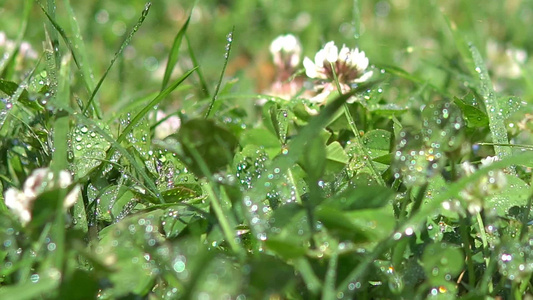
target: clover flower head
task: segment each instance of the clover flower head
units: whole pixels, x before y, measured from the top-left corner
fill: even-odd
[[[460,192],[461,197],[466,201],[468,211],[472,214],[480,212],[483,207],[483,203],[484,199],[497,192],[502,190],[507,185],[507,180],[503,171],[499,170],[495,171],[489,171],[487,175],[482,177],[477,181],[470,184]],[[476,172],[476,168],[468,162],[464,162],[461,166],[466,176],[470,176]],[[495,156],[490,156],[481,160],[481,169],[486,167],[499,159]]]
[[[324,84],[316,86],[320,93],[315,97],[311,99],[311,102],[322,102],[328,97],[331,92],[337,90],[335,79],[336,77],[340,85],[342,93],[348,92],[351,88],[351,84],[365,82],[372,76],[373,72],[367,70],[369,63],[364,51],[361,51],[357,48],[351,49],[344,45],[341,47],[340,51],[332,40],[324,45],[324,48],[317,52],[313,62],[310,58],[305,57],[303,63],[306,73],[309,78],[325,81]]]
[[[160,110],[158,110],[155,117],[157,122],[162,121],[155,128],[154,134],[157,139],[163,139],[172,134],[177,132],[181,126],[181,119],[175,115],[167,116],[167,114]]]
[[[59,172],[57,183],[54,179],[54,173],[48,168],[40,168],[33,171],[31,175],[26,180],[21,191],[14,188],[10,188],[5,192],[4,197],[5,204],[19,219],[23,226],[32,220],[31,212],[34,202],[41,193],[58,188],[66,188],[72,184],[72,177],[69,172],[63,170]],[[80,192],[80,186],[76,185],[66,196],[63,202],[63,207],[66,209],[74,205]]]
[[[305,56],[303,63],[308,77],[315,79],[320,79],[332,81],[335,79],[335,73],[340,83],[346,84],[363,82],[368,80],[372,75],[372,71],[366,71],[370,62],[363,51],[359,51],[359,48],[350,49],[344,45],[342,47],[339,52],[333,41],[332,41],[325,44],[324,48],[317,52],[314,61]]]
[[[301,45],[299,41],[295,36],[291,34],[281,35],[274,39],[270,45],[269,49],[273,57],[274,62],[276,66],[281,69],[292,69],[298,66],[300,60],[302,49]]]

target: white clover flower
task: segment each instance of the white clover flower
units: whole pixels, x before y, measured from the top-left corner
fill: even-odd
[[[300,62],[300,60],[302,49],[301,45],[299,41],[295,36],[291,34],[282,35],[273,40],[271,44],[269,49],[273,57],[274,62],[278,67],[282,69],[293,68],[297,67]]]
[[[486,177],[485,175],[477,181],[468,185],[465,189],[460,192],[461,197],[466,201],[468,211],[473,214],[480,212],[483,207],[483,202],[485,198],[490,196],[495,193],[502,190],[508,182],[503,171],[499,170],[497,171],[489,171]],[[461,166],[466,176],[472,175],[476,170],[476,168],[468,162],[464,162]],[[481,168],[487,167],[499,158],[495,156],[490,156],[481,160]]]
[[[160,110],[156,111],[156,121],[158,122],[164,119],[161,123],[156,126],[154,132],[156,139],[163,139],[172,134],[176,133],[179,129],[181,125],[181,120],[178,116],[174,115],[167,118],[167,114]]]
[[[303,86],[303,79],[295,75],[294,77],[296,69],[300,63],[302,48],[298,39],[293,34],[289,34],[285,35],[281,35],[274,39],[270,45],[269,49],[272,55],[273,61],[275,68],[275,77],[269,89],[265,91],[266,94],[287,100],[291,99],[300,92]],[[268,100],[264,99],[257,100],[257,105],[262,105]]]
[[[9,188],[4,195],[4,200],[6,205],[19,219],[23,226],[27,224],[32,218],[31,212],[34,202],[41,193],[58,188],[66,188],[72,184],[72,178],[69,172],[63,170],[59,172],[59,177],[57,183],[54,179],[54,173],[48,168],[40,168],[33,171],[31,175],[26,180],[21,191],[14,188]],[[66,196],[63,202],[63,207],[66,209],[74,205],[80,192],[80,186],[76,185]]]
[[[497,77],[500,77],[514,79],[519,78],[522,74],[522,66],[526,63],[528,55],[526,51],[522,49],[502,45],[493,40],[489,40],[487,43],[487,62],[489,66],[493,71]]]
[[[357,48],[351,49],[343,45],[339,52],[333,41],[331,41],[325,44],[324,48],[317,52],[315,56],[314,62],[306,56],[303,62],[306,73],[309,78],[324,80],[325,84],[317,86],[318,90],[321,90],[320,94],[310,100],[313,102],[323,102],[329,95],[333,91],[337,90],[336,86],[335,75],[341,87],[341,92],[344,93],[351,89],[351,84],[365,82],[372,76],[373,72],[367,70],[369,63],[364,51],[361,51]]]

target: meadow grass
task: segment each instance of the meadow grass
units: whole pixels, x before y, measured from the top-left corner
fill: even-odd
[[[492,2],[399,0],[318,2],[314,1],[111,1],[0,1],[0,146],[0,299],[456,299],[530,299],[533,294],[533,235],[531,227],[532,133],[533,66],[528,56],[532,46],[533,5],[525,0]]]

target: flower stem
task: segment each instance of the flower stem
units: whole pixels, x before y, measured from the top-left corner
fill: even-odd
[[[367,166],[370,171],[371,175],[376,182],[381,186],[385,186],[385,182],[375,167],[372,160],[364,149],[362,140],[359,131],[355,122],[349,110],[349,107],[345,102],[344,107],[344,112],[348,122],[349,126],[355,137],[355,147],[357,155],[363,159]],[[330,63],[336,86],[339,93],[343,94],[333,63]]]

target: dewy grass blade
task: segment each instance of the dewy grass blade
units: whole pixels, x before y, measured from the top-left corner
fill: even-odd
[[[454,23],[450,21],[446,15],[442,15],[454,39],[456,46],[471,74],[479,80],[479,92],[483,98],[489,119],[489,126],[494,144],[505,144],[509,143],[507,132],[505,127],[503,114],[495,97],[494,89],[485,64],[477,48],[472,44],[465,41],[460,31]],[[511,155],[512,153],[509,147],[494,145],[495,154],[501,159]],[[513,173],[515,172],[511,169]]]
[[[408,232],[413,232],[422,225],[429,215],[433,215],[435,211],[439,210],[443,202],[447,200],[455,197],[469,184],[477,181],[491,171],[508,167],[515,165],[530,165],[533,161],[533,152],[524,152],[503,159],[495,162],[478,170],[473,174],[458,181],[450,185],[448,189],[439,194],[430,202],[426,204],[418,211],[402,224],[399,229],[390,236],[379,243],[369,255],[363,259],[359,265],[350,273],[337,289],[337,293],[343,293],[345,297],[350,297],[355,290],[351,288],[361,279],[375,259],[388,249],[392,242],[401,238]]]
[[[52,50],[54,54],[56,69],[59,69],[60,67],[61,54],[59,48],[59,41],[57,32],[53,30],[53,25],[48,24],[50,25],[48,26],[50,39],[51,40]],[[56,3],[55,0],[47,0],[47,12],[50,17],[51,20],[55,20],[56,7]]]
[[[33,7],[33,0],[26,0],[24,3],[23,13],[21,14],[22,18],[21,23],[19,27],[18,34],[15,42],[15,46],[11,49],[6,49],[3,55],[4,58],[0,59],[0,77],[4,78],[8,77],[6,73],[9,73],[7,67],[12,65],[15,60],[15,55],[19,48],[22,42],[22,40],[26,32],[27,27],[30,16],[32,5]]]
[[[173,44],[170,50],[164,75],[161,90],[162,92],[166,88],[171,76],[173,70],[178,60],[179,51],[183,37],[185,34],[189,24],[192,14],[192,9],[186,21],[177,34],[174,39]]]
[[[87,71],[87,68],[90,68],[89,65],[88,59],[78,52],[78,48],[83,54],[84,50],[83,51],[84,47],[80,48],[81,43],[80,45],[77,41],[75,45],[68,37],[64,29],[53,19],[41,4],[41,9],[48,19],[52,25],[54,29],[58,32],[63,39],[68,48],[77,67],[81,71],[83,75],[84,83],[86,88],[89,93],[94,90],[94,86],[93,77],[91,73]],[[96,112],[100,115],[100,111],[99,106],[95,104],[94,107]],[[81,36],[79,39],[81,40]]]
[[[206,113],[205,118],[209,117],[214,104],[218,97],[218,92],[219,92],[226,69],[228,63],[234,37],[234,35],[235,27],[233,27],[231,32],[227,35],[227,43],[226,47],[225,58],[222,70],[220,76],[219,80],[216,87],[210,104]]]
[[[132,30],[124,41],[121,45],[119,49],[115,54],[110,64],[101,78],[98,82],[89,99],[87,104],[82,113],[85,114],[90,106],[91,106],[98,91],[109,72],[113,66],[115,62],[122,53],[124,49],[128,46],[132,39],[134,35],[138,30],[143,23],[148,14],[151,6],[151,2],[147,2],[144,9],[141,14],[141,16]],[[100,118],[100,113],[99,116]]]
[[[51,165],[52,170],[57,174],[62,170],[68,169],[68,161],[64,158],[67,157],[67,143],[69,128],[69,118],[68,114],[57,112],[54,124],[54,149]],[[70,94],[70,62],[71,56],[67,54],[63,57],[60,68],[58,86],[53,105],[69,106]]]
[[[470,45],[469,47],[475,66],[475,71],[478,76],[480,83],[480,93],[483,98],[489,120],[489,126],[494,144],[505,144],[509,142],[503,116],[502,111],[495,97],[495,93],[487,70],[480,53],[474,45]],[[494,145],[495,154],[501,159],[510,156],[512,153],[510,147]]]
[[[93,91],[95,87],[94,77],[90,62],[88,53],[81,33],[80,27],[75,14],[69,0],[64,0],[64,4],[67,12],[71,30],[73,34],[73,37],[70,44],[76,49],[77,55],[79,60],[77,65],[81,72],[85,83],[89,91]]]
[[[122,142],[126,137],[143,117],[152,109],[174,90],[186,79],[197,69],[195,67],[187,72],[174,82],[168,87],[160,93],[137,114],[123,131],[117,139],[118,143]]]

